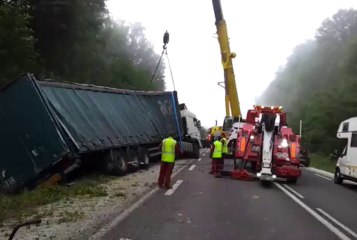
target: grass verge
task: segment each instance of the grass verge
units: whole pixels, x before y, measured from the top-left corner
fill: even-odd
[[[312,167],[334,173],[336,165],[336,162],[329,159],[330,158],[319,154],[311,154],[310,157],[311,162],[310,165]]]
[[[66,185],[57,185],[46,188],[41,188],[28,192],[24,192],[17,195],[0,195],[0,226],[8,219],[13,219],[20,221],[27,217],[37,214],[36,209],[37,207],[58,201],[64,199],[69,199],[75,197],[98,197],[107,196],[106,189],[99,185],[110,179],[102,176],[93,176],[84,180],[80,180],[72,184]]]

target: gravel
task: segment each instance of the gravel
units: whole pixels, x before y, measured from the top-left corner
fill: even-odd
[[[125,209],[156,186],[156,183],[159,172],[159,165],[154,165],[147,170],[143,170],[121,177],[116,178],[101,185],[106,189],[108,196],[102,197],[83,197],[64,199],[54,203],[39,207],[37,210],[37,215],[28,218],[31,219],[41,215],[42,223],[37,226],[24,227],[19,230],[14,239],[28,240],[57,239],[63,240],[76,239],[87,239],[100,229],[107,224]],[[0,227],[0,239],[7,239],[13,225],[15,221],[9,221],[4,226]],[[174,171],[178,170],[183,166],[176,166]],[[181,160],[180,164],[186,163],[186,160]]]

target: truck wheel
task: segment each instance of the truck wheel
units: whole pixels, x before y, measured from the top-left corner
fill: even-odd
[[[274,181],[264,180],[260,180],[260,183],[262,187],[267,188],[271,187],[272,186],[272,182]]]
[[[342,178],[344,177],[341,177],[340,169],[338,168],[336,168],[334,176],[334,183],[336,184],[340,184],[338,185],[342,184],[344,179]]]
[[[298,179],[299,178],[296,177],[288,179],[288,182],[292,184],[296,184]]]
[[[196,143],[194,143],[193,146],[193,150],[194,154],[193,152],[193,157],[197,159],[200,157],[200,149],[198,144]]]
[[[126,174],[128,170],[128,165],[126,159],[125,160],[123,153],[118,150],[111,150],[108,154],[107,158],[106,159],[106,171],[110,174],[117,175],[115,176],[120,176]]]

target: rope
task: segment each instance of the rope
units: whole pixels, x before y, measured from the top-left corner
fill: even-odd
[[[174,95],[174,92],[171,92],[172,100],[173,101],[174,113],[177,127],[179,136],[179,140],[180,148],[181,152],[183,152],[182,145],[182,138],[180,125],[178,120],[177,111],[176,103]]]
[[[165,53],[166,49],[166,46],[164,46],[164,48],[162,52],[158,62],[155,69],[150,82],[150,87],[154,79],[159,66],[161,62],[162,58]]]
[[[175,84],[172,71],[171,64],[170,63],[168,53],[166,48],[166,51],[165,51],[169,67],[171,77],[174,89],[174,91],[176,91]]]

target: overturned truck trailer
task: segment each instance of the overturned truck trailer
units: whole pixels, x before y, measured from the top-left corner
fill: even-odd
[[[33,75],[27,74],[8,84],[0,90],[0,183],[1,191],[13,191],[26,187],[30,189],[40,184],[51,184],[59,181],[75,169],[81,166],[89,159],[95,159],[96,163],[109,173],[119,175],[126,173],[129,167],[136,168],[149,163],[151,157],[160,154],[159,145],[162,139],[170,135],[179,140],[182,153],[198,156],[200,147],[199,122],[192,113],[181,116],[176,92],[151,92],[123,90],[87,85],[36,80]]]

